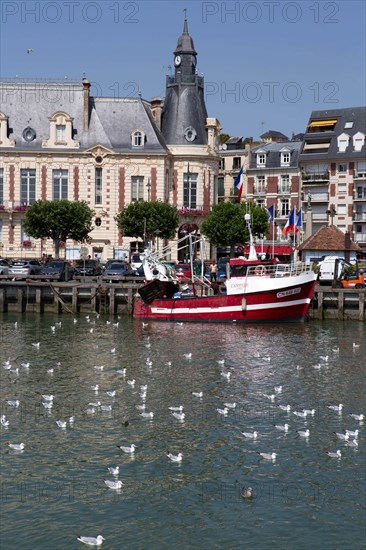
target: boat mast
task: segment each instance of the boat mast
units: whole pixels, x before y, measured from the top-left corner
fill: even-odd
[[[258,258],[255,247],[251,228],[251,222],[250,224],[251,217],[249,213],[246,213],[244,217],[244,218],[246,222],[249,234],[249,238],[250,248],[248,260],[258,260]]]

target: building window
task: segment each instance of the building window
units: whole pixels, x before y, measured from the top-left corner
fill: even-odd
[[[257,155],[257,166],[265,166],[266,164],[266,154],[264,153],[260,153],[258,154]]]
[[[97,217],[95,220],[95,225],[98,227],[100,227],[102,223],[102,221],[100,217]]]
[[[354,123],[352,122],[346,122],[344,128],[345,129],[350,129],[352,128]]]
[[[346,194],[347,190],[347,184],[342,182],[339,182],[337,187],[337,191],[339,195],[343,195]]]
[[[279,192],[282,193],[289,193],[290,191],[290,180],[289,175],[281,175],[280,186]]]
[[[255,199],[256,204],[261,208],[265,209],[265,200],[263,199]]]
[[[347,163],[343,163],[338,165],[338,172],[344,173],[347,172],[348,166],[348,164]]]
[[[223,177],[218,177],[218,198],[226,196],[225,195],[225,181]]]
[[[68,170],[53,170],[52,174],[53,176],[53,200],[55,201],[69,198],[68,197]]]
[[[29,241],[32,243],[34,242],[34,238],[28,235],[24,227],[24,222],[22,222],[21,229],[21,240],[22,244],[24,241]]]
[[[281,152],[281,166],[289,166],[290,164],[290,152],[288,151],[284,151],[286,152]]]
[[[357,164],[356,177],[366,177],[366,162],[358,162]]]
[[[346,205],[344,204],[339,204],[337,207],[337,214],[340,215],[346,215],[347,211],[346,210]]]
[[[0,171],[0,205],[3,205],[4,203],[4,181],[3,172],[3,168],[1,168]]]
[[[223,159],[220,159],[219,169],[221,170],[225,170],[225,158],[221,158]]]
[[[183,182],[183,206],[193,209],[197,208],[197,180],[198,174],[196,173],[186,172],[188,173],[184,173]]]
[[[95,168],[95,204],[98,205],[102,204],[102,168]]]
[[[132,176],[131,179],[131,201],[143,201],[144,199],[144,177],[142,176]]]
[[[141,132],[136,132],[134,135],[133,139],[134,141],[134,146],[141,146],[142,144],[142,137]]]
[[[66,125],[61,124],[63,125],[58,124],[57,126],[56,124],[56,142],[60,142],[59,143],[67,141],[66,140]]]
[[[289,215],[289,210],[290,212],[289,205],[289,199],[282,199],[280,202],[280,215],[283,217],[285,217]]]
[[[357,189],[357,198],[360,199],[366,198],[366,187],[358,186]]]
[[[21,182],[20,197],[21,205],[29,205],[35,202],[36,184],[36,171],[33,169],[22,169],[20,172]]]
[[[266,189],[265,188],[265,176],[257,176],[256,178],[255,187],[254,189],[255,193],[265,193]]]
[[[233,166],[232,164],[233,169],[240,169],[241,167],[241,157],[233,157]]]

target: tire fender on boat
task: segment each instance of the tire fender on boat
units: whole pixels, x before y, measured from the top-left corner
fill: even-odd
[[[247,304],[246,299],[244,296],[242,299],[241,308],[243,312],[246,311],[247,307]]]
[[[222,294],[226,293],[226,287],[224,283],[223,283],[219,285],[219,289],[218,289],[220,294]]]
[[[257,266],[255,269],[255,275],[260,276],[262,276],[266,274],[267,272],[266,268],[263,266]]]

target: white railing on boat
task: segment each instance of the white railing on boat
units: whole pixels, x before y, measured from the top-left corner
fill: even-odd
[[[300,262],[297,262],[289,264],[282,264],[264,265],[248,266],[246,269],[246,274],[240,275],[233,275],[233,279],[236,276],[255,276],[278,277],[282,277],[295,276],[305,272],[309,272],[313,270],[312,268],[312,264]]]

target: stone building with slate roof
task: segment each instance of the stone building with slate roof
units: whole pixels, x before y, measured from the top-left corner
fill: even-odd
[[[29,81],[9,80],[0,83],[1,104],[0,111],[0,143],[2,155],[0,161],[0,255],[6,257],[40,257],[44,254],[54,254],[53,242],[29,239],[23,228],[24,211],[36,200],[85,200],[95,212],[94,227],[91,235],[92,242],[85,253],[104,258],[118,257],[123,249],[135,250],[143,244],[120,234],[114,219],[117,213],[132,201],[149,200],[160,200],[190,211],[190,216],[182,216],[182,226],[195,221],[194,212],[208,211],[214,200],[214,192],[219,164],[218,150],[220,125],[217,119],[207,117],[203,93],[203,77],[196,74],[196,53],[185,19],[183,33],[174,52],[175,75],[167,78],[166,99],[156,98],[149,101],[140,98],[94,97],[91,92],[91,84],[85,77],[82,82]],[[80,254],[80,243],[67,242],[65,252]],[[33,246],[25,248],[23,243],[30,240]]]

